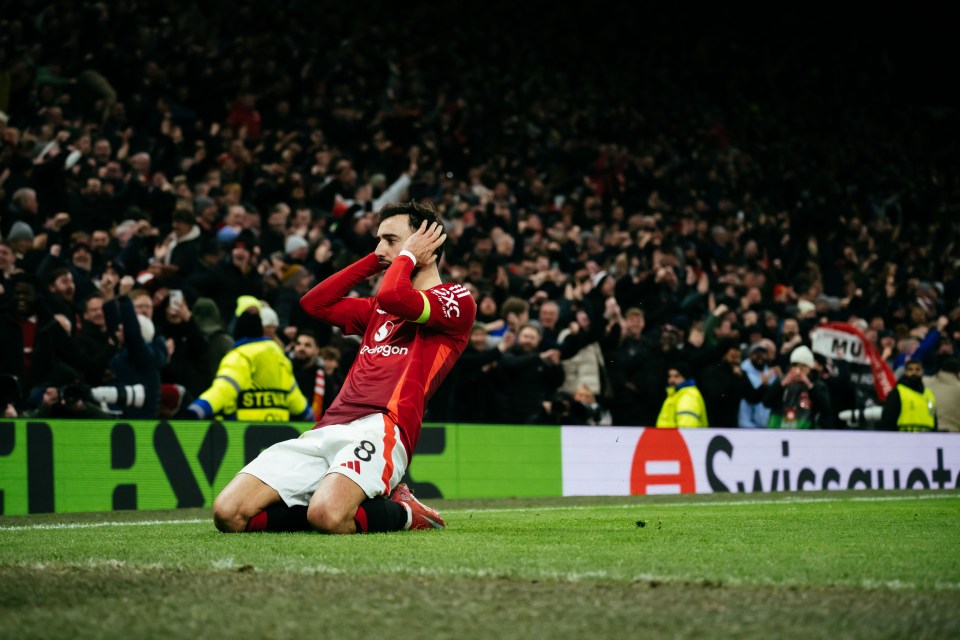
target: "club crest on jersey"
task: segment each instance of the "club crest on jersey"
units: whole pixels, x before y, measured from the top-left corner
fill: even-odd
[[[379,327],[374,336],[374,340],[377,342],[381,342],[387,338],[390,334],[394,327],[393,321],[388,321]]]
[[[460,317],[459,299],[470,295],[470,291],[458,284],[454,284],[444,290],[431,289],[430,291],[438,298],[441,303],[441,308],[443,315],[447,318],[456,317]]]

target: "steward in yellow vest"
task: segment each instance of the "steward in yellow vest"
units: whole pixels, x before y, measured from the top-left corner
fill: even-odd
[[[313,420],[312,412],[294,377],[291,363],[277,343],[263,334],[262,324],[258,312],[242,313],[238,318],[235,333],[238,338],[233,348],[222,359],[212,385],[187,409],[199,418],[205,419],[220,415],[227,419],[258,422],[281,422],[293,419]]]
[[[904,374],[899,381],[894,391],[889,394],[883,406],[881,425],[882,429],[905,431],[936,431],[936,403],[934,395],[931,390],[925,388],[922,381],[923,371],[921,363],[917,361],[910,361],[905,366]]]
[[[706,408],[702,395],[697,387],[694,379],[688,377],[688,370],[685,364],[678,364],[669,368],[667,380],[669,386],[667,390],[667,397],[663,404],[656,423],[657,428],[673,428],[708,427]]]

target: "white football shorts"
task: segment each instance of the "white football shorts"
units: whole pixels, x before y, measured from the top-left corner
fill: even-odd
[[[351,479],[371,498],[388,495],[400,481],[406,470],[409,458],[400,438],[400,430],[385,414],[375,413],[347,424],[327,426],[305,432],[299,438],[280,442],[263,451],[259,456],[240,471],[256,477],[277,491],[287,506],[307,506],[323,477],[329,473],[339,473]]]

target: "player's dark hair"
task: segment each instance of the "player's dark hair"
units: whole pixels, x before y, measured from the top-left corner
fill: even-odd
[[[407,215],[411,230],[415,231],[419,229],[423,222],[427,222],[428,227],[433,223],[442,224],[435,208],[431,205],[422,204],[415,201],[406,203],[388,204],[383,207],[379,213],[379,221],[382,222],[391,217],[398,215]],[[443,254],[443,244],[434,251],[438,262]]]

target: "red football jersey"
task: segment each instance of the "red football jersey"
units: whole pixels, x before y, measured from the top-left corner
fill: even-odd
[[[419,438],[425,404],[437,389],[467,345],[476,314],[476,304],[468,290],[458,284],[441,284],[423,292],[412,288],[410,279],[414,266],[413,260],[406,256],[399,256],[386,271],[380,290],[375,298],[343,298],[355,286],[380,270],[376,255],[371,254],[323,281],[304,296],[300,303],[308,313],[339,327],[347,334],[363,334],[362,345],[339,394],[315,428],[333,424],[344,424],[376,412],[384,413],[399,426],[402,440],[411,458]]]

